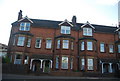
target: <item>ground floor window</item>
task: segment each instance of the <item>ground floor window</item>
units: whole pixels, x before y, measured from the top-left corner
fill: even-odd
[[[14,64],[21,64],[22,56],[23,55],[15,55]]]
[[[59,56],[56,56],[56,69],[60,68],[59,67]]]
[[[89,58],[87,61],[88,65],[88,70],[93,70],[93,59]]]
[[[83,57],[81,60],[81,70],[84,70],[85,63],[85,59]]]
[[[25,56],[24,64],[28,64],[29,57],[27,56]]]
[[[73,69],[73,58],[71,58],[70,61],[70,68]]]
[[[61,68],[64,69],[68,69],[68,57],[67,56],[63,56],[62,59],[62,64]]]

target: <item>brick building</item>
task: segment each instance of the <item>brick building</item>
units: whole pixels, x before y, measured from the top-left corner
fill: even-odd
[[[76,20],[77,22],[76,16],[73,16],[72,20],[70,23],[68,20],[60,21],[45,20],[37,19],[31,19],[27,17],[22,18],[22,11],[20,11],[18,16],[18,20],[13,23],[12,22],[12,26],[8,47],[8,54],[11,59],[12,63],[17,64],[26,64],[28,65],[30,70],[32,71],[41,72],[73,72],[78,71],[82,73],[83,72],[88,72],[109,73],[114,73],[120,70],[120,39],[120,32],[119,27],[107,26],[101,25],[91,24],[87,21],[86,23],[77,23]]]

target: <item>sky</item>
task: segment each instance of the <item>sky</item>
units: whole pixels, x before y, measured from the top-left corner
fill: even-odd
[[[23,17],[28,16],[29,18],[38,19],[52,20],[63,21],[66,19],[69,21],[71,21],[73,15],[75,15],[77,18],[77,23],[85,23],[88,21],[92,24],[97,24],[101,25],[114,26],[118,25],[118,1],[120,0],[0,0],[0,27],[0,43],[2,43],[8,45],[8,43],[10,35],[11,27],[12,27],[11,23],[15,22],[17,20],[18,16],[18,13],[21,9],[23,12]]]

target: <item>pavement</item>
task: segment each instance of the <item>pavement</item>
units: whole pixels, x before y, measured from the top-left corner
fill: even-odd
[[[91,81],[89,80],[94,81],[94,80],[97,81],[95,80],[100,81],[120,81],[120,78],[105,77],[73,77],[59,76],[39,76],[27,75],[23,75],[9,74],[2,74],[2,81],[49,81],[47,80],[52,81]]]

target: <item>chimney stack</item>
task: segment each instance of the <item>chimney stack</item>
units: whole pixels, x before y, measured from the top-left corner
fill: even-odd
[[[72,23],[75,27],[76,23],[76,16],[73,16],[72,19]]]
[[[18,14],[18,20],[22,19],[22,10],[20,10],[20,12]]]

